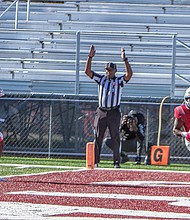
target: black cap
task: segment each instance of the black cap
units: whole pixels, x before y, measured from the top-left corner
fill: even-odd
[[[117,72],[117,69],[116,64],[115,64],[111,62],[110,62],[105,65],[105,69],[110,68],[115,69]]]

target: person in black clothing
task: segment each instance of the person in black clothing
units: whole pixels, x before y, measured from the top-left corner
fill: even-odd
[[[117,69],[116,64],[112,63],[107,63],[105,66],[106,74],[100,74],[95,72],[91,69],[91,65],[92,59],[95,55],[95,47],[92,45],[90,48],[89,54],[86,63],[85,69],[85,73],[98,84],[99,98],[99,105],[95,113],[94,128],[95,137],[94,141],[95,145],[95,167],[97,167],[100,160],[101,149],[104,136],[105,132],[108,126],[113,145],[113,160],[115,168],[120,168],[120,154],[119,150],[120,144],[120,130],[119,132],[121,115],[120,108],[120,104],[122,91],[122,87],[131,79],[133,73],[130,65],[125,55],[125,50],[121,47],[121,57],[124,62],[126,70],[126,73],[121,76],[116,76]]]
[[[144,146],[145,132],[145,124],[144,117],[142,113],[138,113],[135,111],[131,110],[128,115],[124,115],[122,121],[121,129],[122,139],[122,145],[121,151],[122,163],[128,161],[128,156],[127,158],[126,152],[132,152],[136,150],[137,154],[136,160],[135,164],[140,164],[141,162],[141,158],[142,150]]]
[[[127,155],[127,152],[137,152],[137,155],[135,160],[135,164],[141,164],[141,158],[142,150],[144,146],[145,132],[145,121],[144,117],[142,113],[139,113],[133,110],[131,110],[128,115],[123,115],[121,125],[120,131],[121,135],[121,163],[125,163],[125,162],[129,161],[129,159]],[[111,139],[107,138],[104,143],[107,146],[111,149],[113,149]]]

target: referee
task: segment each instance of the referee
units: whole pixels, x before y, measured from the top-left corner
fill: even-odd
[[[120,154],[119,150],[120,146],[120,130],[119,132],[121,115],[120,109],[120,105],[122,90],[122,86],[130,80],[133,74],[132,70],[127,58],[125,56],[125,51],[122,47],[121,52],[121,57],[124,62],[126,69],[126,73],[119,77],[115,76],[117,69],[116,64],[112,63],[107,63],[105,66],[106,74],[99,74],[91,70],[91,65],[92,59],[95,55],[95,46],[91,45],[85,68],[85,73],[98,84],[99,88],[99,106],[96,111],[95,116],[94,124],[95,138],[94,142],[95,144],[95,167],[98,167],[98,163],[100,162],[101,147],[106,129],[108,127],[112,141],[113,147],[113,156],[114,168],[120,168]]]

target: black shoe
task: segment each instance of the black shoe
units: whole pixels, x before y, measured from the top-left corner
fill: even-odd
[[[98,163],[94,165],[94,168],[98,168]]]
[[[141,165],[141,162],[139,161],[137,161],[133,164],[137,165]]]
[[[141,157],[139,156],[137,156],[135,160],[135,164],[134,162],[135,165],[140,165],[141,163]]]
[[[126,156],[122,156],[121,163],[122,164],[129,161],[129,159],[127,155]]]
[[[114,168],[121,168],[120,164],[119,163],[115,163],[114,166]]]

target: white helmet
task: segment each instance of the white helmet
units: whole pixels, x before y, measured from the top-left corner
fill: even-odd
[[[184,97],[184,101],[187,108],[190,109],[190,102],[187,101],[188,97],[190,100],[190,86],[186,91]]]

